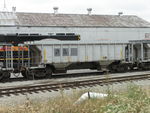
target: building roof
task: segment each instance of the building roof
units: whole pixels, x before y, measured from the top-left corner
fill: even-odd
[[[144,27],[150,27],[150,23],[136,16],[132,15],[121,15],[123,16],[115,15],[96,15],[78,14],[61,14],[43,13],[32,13],[18,12],[12,13],[14,12],[0,12],[0,26],[51,26],[74,27],[132,27],[130,28],[135,27],[139,28]]]

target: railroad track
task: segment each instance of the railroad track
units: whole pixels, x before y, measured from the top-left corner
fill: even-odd
[[[137,80],[148,79],[150,78],[150,74],[144,74],[142,75],[125,76],[119,77],[109,77],[97,79],[89,80],[81,80],[70,82],[64,82],[52,84],[48,83],[49,84],[41,84],[28,86],[16,87],[0,89],[0,94],[1,98],[3,96],[8,96],[21,94],[34,93],[39,93],[41,91],[57,91],[61,89],[79,88],[84,87],[90,87],[95,85],[99,85],[104,86],[102,85],[107,85],[115,83],[119,83],[121,82]]]

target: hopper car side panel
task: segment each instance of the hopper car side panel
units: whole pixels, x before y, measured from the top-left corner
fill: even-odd
[[[52,69],[53,72],[57,72],[59,70],[64,70],[63,72],[70,69],[96,69],[100,70],[104,68],[105,69],[112,63],[117,62],[122,63],[120,62],[125,61],[125,52],[126,44],[124,43],[58,43],[54,43],[52,44],[30,44],[31,58],[31,67],[33,70],[35,66],[36,69],[45,68],[49,65]],[[115,69],[117,68],[119,67],[115,67]]]
[[[87,44],[81,43],[83,44],[58,44],[40,45],[36,45],[37,47],[41,52],[42,60],[41,62],[46,63],[62,63],[79,62],[87,62],[98,61],[115,60],[125,60],[125,44],[91,44]]]
[[[125,60],[125,44],[73,44],[75,45],[65,44],[58,45],[52,44],[54,45],[37,45],[37,46],[42,52],[42,61],[43,63],[45,59],[47,63],[56,63],[67,62],[65,63],[72,62],[86,62],[106,60]]]

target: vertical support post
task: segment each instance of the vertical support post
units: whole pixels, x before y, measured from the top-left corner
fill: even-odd
[[[68,62],[71,62],[71,45],[69,43],[69,51]]]
[[[85,62],[87,62],[87,45],[85,43]]]
[[[20,46],[22,47],[21,53],[22,57],[22,66],[24,66],[24,59],[25,61],[24,56],[24,46]]]
[[[60,62],[63,62],[62,58],[63,56],[63,46],[62,48],[63,45],[61,43],[60,48]]]
[[[19,69],[20,65],[21,61],[20,63],[21,56],[20,47],[22,46],[18,46],[18,56],[17,65],[17,69]]]
[[[54,60],[54,43],[52,46],[52,64]]]
[[[110,60],[109,57],[109,42],[107,45],[107,59]]]
[[[125,44],[123,42],[122,49],[122,58],[125,62],[125,56],[124,58],[125,54]]]
[[[128,61],[130,62],[131,61],[130,57],[131,49],[130,48],[131,44],[129,44],[128,47]]]
[[[30,59],[31,61],[30,52],[30,46],[28,44],[28,67],[30,67]]]
[[[8,67],[8,60],[7,62],[8,59],[7,54],[8,50],[7,46],[4,47],[6,47],[5,51],[6,55],[6,60],[5,58],[6,62],[6,70]]]
[[[95,60],[94,55],[95,55],[94,48],[94,44],[92,44],[92,61],[94,61]]]
[[[134,51],[133,47],[134,49],[134,44],[132,42],[131,51],[131,59],[133,63],[134,57],[133,59],[134,55]]]
[[[78,57],[77,55],[77,61],[80,62],[80,56],[79,58],[80,54],[79,49],[80,51],[79,47],[80,47],[78,42],[77,46],[77,50],[78,54],[77,53]]]
[[[44,56],[43,44],[41,46],[41,52]],[[44,62],[44,58],[42,56],[42,65]]]
[[[12,44],[11,47],[11,68],[13,68],[13,53]]]
[[[102,59],[102,45],[100,43],[100,62]]]
[[[143,61],[143,43],[141,43],[141,61]]]
[[[116,61],[116,43],[114,43],[114,58]]]

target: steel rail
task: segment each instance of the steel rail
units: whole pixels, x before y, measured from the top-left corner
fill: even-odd
[[[107,74],[105,78],[96,79],[90,80],[78,80],[71,82],[62,82],[53,84],[47,83],[49,84],[41,84],[28,86],[14,87],[10,88],[6,88],[0,89],[0,96],[11,96],[11,94],[15,95],[29,93],[33,93],[31,92],[38,93],[40,91],[58,91],[60,89],[78,88],[85,87],[90,87],[95,85],[99,85],[104,86],[102,85],[107,85],[115,83],[119,83],[121,82],[137,80],[148,79],[150,78],[150,74],[145,74],[141,75],[135,75],[129,76],[113,77],[107,77]]]

